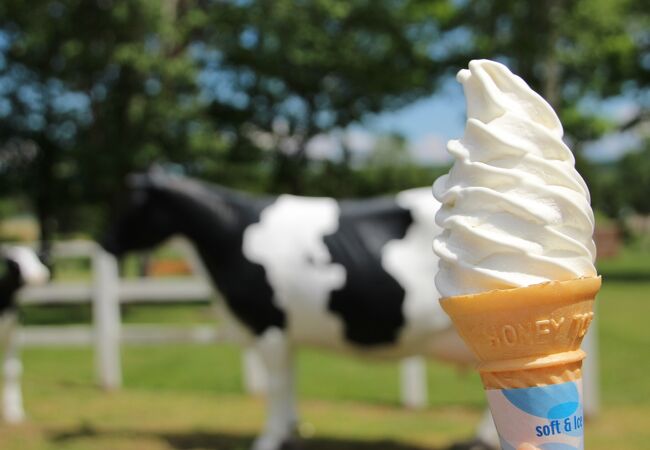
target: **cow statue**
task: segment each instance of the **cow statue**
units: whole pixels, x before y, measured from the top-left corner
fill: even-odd
[[[15,297],[18,290],[25,285],[34,285],[46,283],[49,278],[49,271],[41,262],[37,256],[30,248],[14,246],[0,248],[0,342],[3,352],[3,370],[4,382],[2,402],[2,411],[4,420],[8,423],[19,423],[25,419],[20,381],[22,366],[19,356],[17,337],[17,312]]]
[[[173,235],[183,235],[194,245],[216,288],[224,298],[227,315],[241,328],[246,339],[258,352],[268,371],[268,415],[264,430],[253,445],[253,450],[278,450],[293,438],[298,420],[295,404],[293,348],[305,344],[370,356],[400,358],[412,355],[424,355],[465,365],[473,363],[473,358],[451,326],[449,320],[440,307],[434,281],[438,263],[430,247],[436,232],[434,216],[438,206],[428,188],[403,191],[395,196],[361,200],[339,200],[288,195],[257,197],[216,185],[210,185],[191,179],[156,172],[132,176],[129,204],[101,242],[106,250],[118,256],[133,250],[150,249]],[[465,448],[488,449],[497,446],[491,418],[487,415],[472,446]]]

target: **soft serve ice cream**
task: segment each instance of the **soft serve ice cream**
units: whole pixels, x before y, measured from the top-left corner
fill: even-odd
[[[435,221],[445,230],[434,242],[434,251],[440,258],[440,269],[435,279],[442,298],[531,285],[553,280],[567,280],[597,275],[594,267],[595,249],[593,239],[594,220],[587,187],[574,167],[575,161],[571,151],[562,141],[563,131],[561,123],[550,105],[521,79],[500,63],[487,60],[474,60],[456,76],[464,89],[467,105],[467,122],[463,138],[448,142],[448,150],[456,159],[449,174],[438,179],[434,185],[434,195],[442,204]]]
[[[572,153],[562,140],[563,129],[553,109],[520,78],[498,63],[485,60],[471,61],[468,70],[461,70],[457,77],[463,86],[467,100],[467,124],[463,137],[447,145],[456,161],[449,173],[434,183],[434,195],[442,204],[435,221],[445,230],[434,242],[434,249],[441,260],[435,283],[442,296],[441,305],[451,318],[458,332],[477,358],[480,375],[499,435],[501,448],[511,450],[542,448],[583,449],[582,361],[586,354],[579,347],[594,316],[593,304],[601,283],[594,267],[595,247],[592,239],[594,220],[587,187],[575,168]]]

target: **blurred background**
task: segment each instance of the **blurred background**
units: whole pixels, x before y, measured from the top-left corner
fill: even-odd
[[[564,123],[565,137],[590,188],[597,217],[598,266],[606,281],[600,297],[601,409],[587,430],[589,449],[649,449],[650,401],[647,317],[650,307],[650,7],[645,0],[353,0],[71,0],[67,1],[1,0],[0,5],[0,241],[35,243],[53,252],[55,282],[82,285],[93,279],[92,250],[77,241],[97,236],[124,190],[125,175],[157,165],[169,171],[253,192],[362,197],[429,185],[451,165],[445,142],[463,134],[465,103],[454,74],[474,58],[491,58],[505,63],[551,103]],[[72,338],[67,345],[48,345],[32,335],[33,344],[24,349],[26,407],[32,421],[18,427],[0,426],[2,449],[244,449],[262,422],[262,400],[244,393],[238,348],[178,342],[162,346],[144,346],[142,340],[122,348],[123,389],[108,396],[95,388],[92,348]],[[460,376],[454,368],[430,363],[427,370],[428,408],[418,412],[399,408],[398,365],[382,362],[369,371],[366,362],[304,350],[299,363],[306,436],[313,436],[309,449],[438,449],[471,433],[485,403],[479,381],[473,372]],[[20,310],[24,327],[80,329],[93,321],[92,307],[74,290],[60,290],[58,302],[45,302],[47,291],[34,293]],[[208,293],[198,292],[193,299],[172,304],[152,301],[122,304],[122,322],[135,325],[169,323],[177,327],[213,323]],[[190,258],[179,247],[169,246],[144,257],[128,257],[121,270],[122,277],[182,277],[191,272]]]

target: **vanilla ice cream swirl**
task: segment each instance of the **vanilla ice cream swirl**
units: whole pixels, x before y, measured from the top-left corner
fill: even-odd
[[[436,222],[445,230],[434,242],[434,250],[441,260],[436,283],[442,297],[446,297],[532,285],[553,280],[566,280],[595,275],[594,219],[587,186],[576,170],[573,154],[562,140],[563,130],[559,119],[549,104],[523,81],[502,64],[486,60],[475,60],[457,74],[457,80],[463,85],[467,104],[467,122],[463,137],[448,143],[448,150],[455,159],[450,172],[433,183],[434,196],[443,204],[436,216]]]

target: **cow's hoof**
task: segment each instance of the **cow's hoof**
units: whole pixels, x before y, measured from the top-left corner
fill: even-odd
[[[286,440],[282,443],[281,450],[299,450],[303,449],[302,442],[300,439],[296,437],[293,437]]]
[[[252,446],[252,450],[298,450],[301,448],[300,443],[300,439],[295,437],[285,438],[287,437],[282,438],[277,436],[269,435],[262,435],[256,439]]]
[[[448,450],[498,450],[498,448],[488,444],[483,441],[479,439],[474,439],[474,440],[459,442],[452,445]]]
[[[4,416],[4,422],[8,424],[15,425],[23,423],[26,419],[25,414],[22,410],[13,410],[9,411],[5,411]]]

